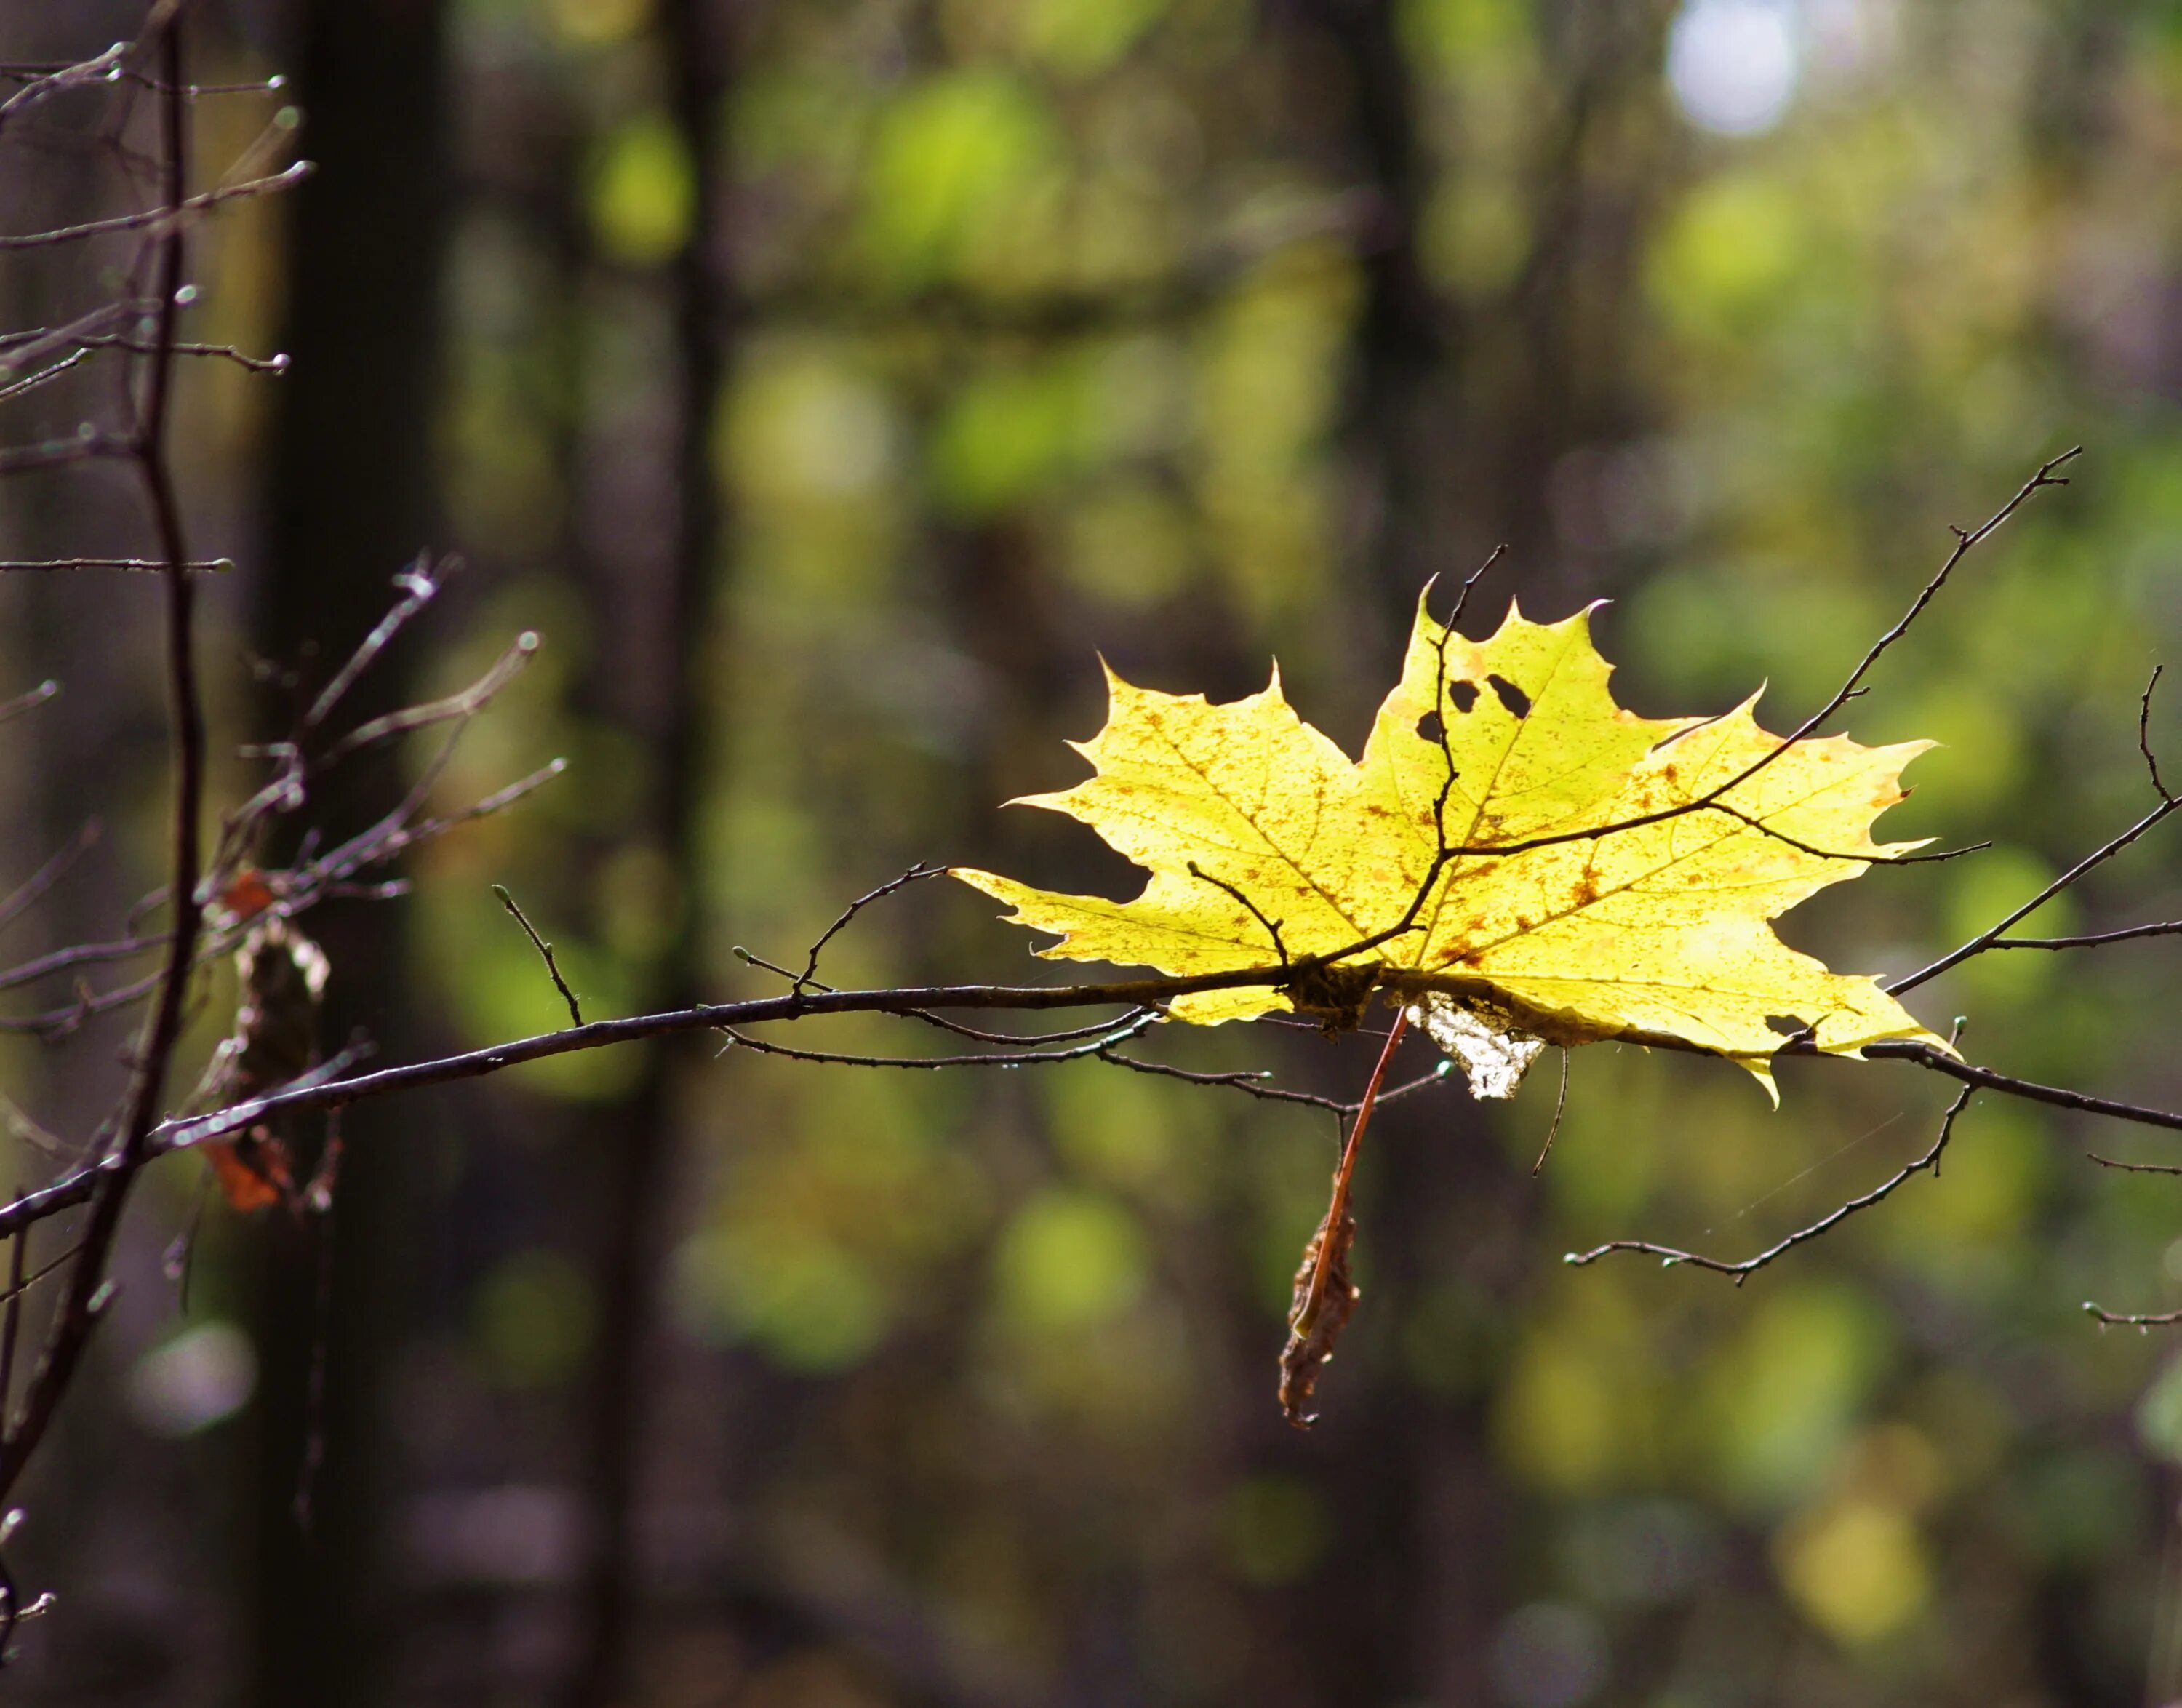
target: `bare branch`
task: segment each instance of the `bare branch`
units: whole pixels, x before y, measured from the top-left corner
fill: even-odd
[[[1889,855],[1875,852],[1841,852],[1818,848],[1766,824],[1762,819],[1719,802],[1711,802],[1703,810],[1724,813],[1769,839],[1825,861],[1858,863],[1869,868],[1884,868],[1947,862],[1991,848],[1994,845],[1988,840],[1933,852]]]
[[[2140,697],[2138,740],[2140,751],[2146,764],[2153,790],[2163,801],[2173,802],[2175,798],[2163,781],[2157,758],[2150,740],[2149,723],[2152,695],[2163,672],[2163,664],[2154,667]]]
[[[127,959],[162,950],[169,940],[165,933],[99,943],[75,945],[30,960],[0,973],[0,989],[9,989],[32,983],[76,966]]]
[[[1991,940],[1984,946],[1986,950],[2026,949],[2058,951],[2103,946],[2152,937],[2182,934],[2182,920],[2150,923],[2102,933],[2054,938],[2038,939],[2001,937]]]
[[[534,630],[522,632],[488,671],[468,688],[440,700],[408,707],[368,721],[347,732],[312,762],[312,770],[322,770],[355,751],[407,733],[452,720],[469,720],[483,710],[534,657],[541,642]]]
[[[1569,1084],[1569,1051],[1565,1045],[1559,1049],[1560,1061],[1559,1083],[1555,1108],[1546,1139],[1531,1171],[1533,1178],[1541,1173],[1553,1148],[1565,1114]]]
[[[488,1075],[548,1056],[682,1032],[711,1030],[845,1013],[885,1013],[912,1018],[921,1009],[1045,1011],[1105,1005],[1145,1006],[1195,992],[1278,984],[1294,976],[1293,970],[1275,968],[1233,973],[1055,987],[940,986],[791,994],[609,1020],[362,1075],[351,1079],[274,1094],[205,1117],[163,1124],[156,1135],[163,1149],[184,1148],[246,1127],[277,1110],[341,1106],[392,1093]],[[1886,1040],[1864,1046],[1866,1058],[1901,1060],[1980,1089],[2140,1124],[2182,1130],[2182,1114],[2032,1082],[1965,1062],[1930,1045],[1907,1040]],[[1714,1055],[1666,1035],[1645,1035],[1648,1046]],[[1779,1053],[1843,1061],[1808,1047]],[[12,1211],[0,1208],[0,1234],[5,1234]]]
[[[117,42],[98,55],[81,62],[55,66],[27,79],[23,86],[0,104],[0,125],[25,114],[49,97],[77,87],[108,81],[122,75],[120,62],[132,44]]]
[[[2182,799],[2165,797],[2151,812],[2081,860],[1988,929],[1914,973],[1889,982],[1884,987],[1890,994],[1899,995],[1913,989],[1991,947],[2005,931],[2127,847],[2182,807]]]
[[[1865,1058],[1903,1060],[1973,1087],[2084,1113],[2095,1114],[2141,1125],[2182,1131],[2182,1113],[2091,1095],[2011,1076],[1949,1056],[1929,1045],[1907,1040],[1886,1040],[1865,1045],[1862,1052]],[[1817,1054],[1816,1051],[1783,1052],[1783,1054]]]
[[[158,560],[114,557],[76,557],[41,560],[0,560],[0,573],[47,573],[97,569],[147,574],[165,574],[171,567]],[[224,573],[235,568],[231,558],[196,559],[180,566],[190,573]]]
[[[2118,1313],[2109,1311],[2088,1300],[2082,1306],[2083,1311],[2107,1326],[2133,1326],[2143,1330],[2154,1327],[2170,1326],[2182,1322],[2182,1309],[2157,1313]]]
[[[1486,574],[1508,554],[1511,548],[1505,541],[1495,546],[1485,559],[1463,582],[1444,626],[1451,631],[1463,614],[1471,592]]]
[[[72,840],[54,854],[33,875],[0,903],[0,929],[5,929],[51,890],[99,839],[102,826],[97,818],[86,821]]]
[[[1100,1050],[1101,1059],[1138,1073],[1176,1079],[1192,1084],[1232,1089],[1264,1101],[1288,1103],[1322,1109],[1343,1117],[1353,1112],[1353,1106],[1319,1095],[1300,1092],[1265,1084],[1271,1075],[1268,1070],[1193,1071],[1122,1054],[1115,1049]]]
[[[35,233],[0,236],[0,252],[44,247],[119,231],[156,228],[155,235],[166,236],[190,216],[224,202],[285,190],[301,183],[315,169],[310,161],[299,161],[280,173],[206,191],[174,204]],[[162,357],[172,352],[163,342],[158,349]]]
[[[1230,882],[1205,872],[1193,860],[1187,862],[1187,869],[1191,875],[1222,890],[1245,909],[1268,934],[1279,962],[1283,966],[1289,965],[1290,958],[1282,934],[1282,922],[1269,918],[1248,894]]]
[[[289,86],[286,76],[276,74],[265,79],[224,84],[190,85],[180,92],[185,99],[193,102],[201,97],[280,92]],[[80,69],[82,66],[62,62],[40,63],[21,62],[0,65],[0,76],[19,80],[36,80],[58,73]],[[133,68],[124,68],[119,78],[148,92],[161,93],[171,92],[164,83]],[[84,64],[103,64],[115,48]],[[98,80],[116,80],[111,75]],[[132,44],[119,44],[123,49]]]
[[[183,341],[175,343],[168,353],[179,357],[224,359],[251,372],[276,375],[285,374],[291,365],[288,355],[279,352],[269,357],[254,357],[232,345]],[[118,348],[135,354],[158,354],[157,347],[120,334],[86,336],[73,341],[84,349]]]
[[[0,702],[0,724],[3,723],[55,697],[60,691],[59,683],[48,679],[34,689],[6,702]]]
[[[1666,1267],[1688,1266],[1728,1276],[1739,1286],[1750,1276],[1797,1247],[1824,1235],[1851,1216],[1883,1201],[1914,1175],[1929,1170],[1936,1175],[1957,1119],[1978,1088],[1966,1085],[1947,1110],[1934,1142],[1925,1152],[1869,1192],[1847,1201],[1815,1222],[1789,1234],[1753,1256],[1739,1262],[1729,1262],[1643,1240],[1615,1240],[1584,1252],[1566,1254],[1563,1262],[1576,1267],[1587,1267],[1614,1252],[1632,1252],[1660,1257]]]
[[[86,359],[89,352],[80,349],[36,373],[14,383],[0,387],[0,402],[3,402],[52,382]]]
[[[1108,1048],[1137,1036],[1160,1017],[1147,1012],[1116,1024],[1096,1038],[1072,1048],[942,1056],[881,1056],[810,1051],[770,1043],[724,1025],[717,1029],[729,1038],[731,1045],[746,1048],[760,1053],[807,1062],[857,1067],[926,1070],[977,1067],[1012,1068],[1073,1062],[1099,1056]]]
[[[542,939],[507,888],[496,883],[490,887],[508,912],[514,918],[542,958],[551,981],[568,1006],[573,1024],[580,1027],[583,1023],[579,1000],[564,979],[557,965],[552,945]]]
[[[810,947],[803,973],[791,976],[793,988],[799,990],[817,987],[816,974],[821,954],[828,943],[867,907],[917,881],[942,873],[946,868],[917,862],[900,875],[853,900]]]
[[[435,577],[429,554],[421,554],[410,567],[394,576],[393,585],[403,596],[378,623],[316,698],[302,720],[305,731],[315,729],[324,723],[352,685],[409,620],[440,592],[454,565],[449,563]]]
[[[2123,1172],[2171,1175],[2182,1175],[2182,1165],[2137,1162],[2110,1158],[2095,1152],[2085,1152],[2087,1158],[2100,1166]]]
[[[0,1434],[8,1428],[19,1333],[22,1297],[26,1285],[25,1277],[30,1228],[19,1228],[9,1239],[8,1279],[4,1312],[0,1312]],[[23,1189],[18,1186],[17,1197],[22,1196]]]

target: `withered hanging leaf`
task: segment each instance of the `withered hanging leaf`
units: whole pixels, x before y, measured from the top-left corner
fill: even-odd
[[[235,1031],[218,1047],[192,1101],[200,1109],[213,1109],[262,1094],[305,1073],[315,1060],[319,1012],[330,965],[320,947],[285,918],[266,916],[246,934],[235,957],[239,984]],[[206,1156],[230,1205],[239,1212],[252,1212],[280,1201],[294,1191],[285,1147],[269,1123],[255,1125],[235,1140],[206,1145]]]
[[[1306,1412],[1321,1370],[1332,1359],[1335,1347],[1361,1295],[1351,1277],[1350,1257],[1358,1225],[1337,1178],[1337,1188],[1326,1216],[1307,1245],[1295,1280],[1289,1338],[1280,1358],[1279,1402],[1289,1422],[1301,1430],[1311,1428],[1317,1414]]]

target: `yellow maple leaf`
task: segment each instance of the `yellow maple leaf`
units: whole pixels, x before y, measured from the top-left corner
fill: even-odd
[[[1920,845],[1874,843],[1872,821],[1902,797],[1899,773],[1929,742],[1867,748],[1839,735],[1782,745],[1754,720],[1755,697],[1717,718],[1643,719],[1616,706],[1584,612],[1555,624],[1532,624],[1515,607],[1491,638],[1475,642],[1437,624],[1421,603],[1401,680],[1382,706],[1359,762],[1296,715],[1274,676],[1264,691],[1225,705],[1138,688],[1109,672],[1110,718],[1082,751],[1096,774],[1074,788],[1019,801],[1077,817],[1152,876],[1132,901],[1055,894],[969,868],[953,874],[1015,907],[1011,920],[1060,937],[1043,955],[1143,965],[1181,976],[1267,968],[1332,956],[1357,1000],[1375,986],[1396,995],[1492,1095],[1508,1095],[1539,1040],[1570,1045],[1612,1039],[1689,1046],[1740,1062],[1772,1089],[1769,1064],[1791,1019],[1823,1051],[1849,1055],[1880,1039],[1937,1040],[1869,977],[1840,974],[1780,942],[1767,923],[1817,890]],[[1173,1001],[1174,1018],[1206,1023],[1328,1003],[1308,979],[1198,993]]]

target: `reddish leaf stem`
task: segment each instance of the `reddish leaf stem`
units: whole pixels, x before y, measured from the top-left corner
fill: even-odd
[[[1326,1225],[1329,1229],[1340,1228],[1347,1212],[1352,1178],[1360,1142],[1376,1106],[1387,1068],[1407,1029],[1406,1010],[1398,1010],[1367,1084],[1336,1173]],[[1314,1320],[1324,1304],[1332,1240],[1323,1241],[1307,1298],[1291,1322],[1292,1329]]]

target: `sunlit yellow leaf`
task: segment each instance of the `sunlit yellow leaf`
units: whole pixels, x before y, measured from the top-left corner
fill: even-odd
[[[1013,921],[1060,937],[1044,955],[1146,965],[1180,976],[1263,968],[1331,955],[1430,1012],[1471,1013],[1498,1029],[1571,1045],[1612,1039],[1684,1045],[1736,1060],[1765,1081],[1785,1028],[1808,1027],[1819,1049],[1847,1055],[1884,1038],[1934,1039],[1869,977],[1839,974],[1780,942],[1767,923],[1815,891],[1915,846],[1874,843],[1872,821],[1902,796],[1898,774],[1924,742],[1867,749],[1842,736],[1808,739],[1735,782],[1780,743],[1756,724],[1753,699],[1715,718],[1646,720],[1615,706],[1584,613],[1554,624],[1534,624],[1513,608],[1496,635],[1476,642],[1442,628],[1421,606],[1401,679],[1383,706],[1359,762],[1298,717],[1275,678],[1262,692],[1223,705],[1137,688],[1109,672],[1110,718],[1082,751],[1096,774],[1073,789],[1022,801],[1077,817],[1152,875],[1142,895],[1127,902],[1049,893],[989,873],[957,868],[955,876],[1014,906]],[[1176,1018],[1207,1023],[1288,1008],[1300,992],[1266,984],[1184,996],[1172,1005]],[[1408,921],[1410,929],[1371,948],[1354,948]]]

